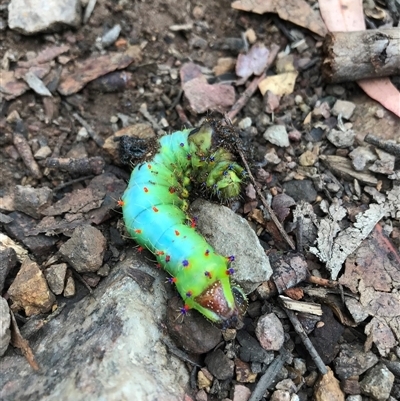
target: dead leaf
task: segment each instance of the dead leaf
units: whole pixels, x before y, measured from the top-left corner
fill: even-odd
[[[274,197],[272,201],[272,208],[275,212],[280,221],[283,222],[290,212],[290,207],[296,205],[296,201],[291,197],[286,194],[279,194]]]
[[[236,74],[240,77],[246,79],[253,75],[261,75],[266,68],[268,63],[269,50],[265,46],[261,44],[255,44],[250,50],[247,54],[239,54],[236,65]]]
[[[55,216],[63,214],[68,212],[71,213],[78,213],[86,212],[99,207],[100,206],[105,195],[105,191],[98,191],[94,192],[91,188],[86,188],[82,189],[78,189],[72,192],[67,194],[60,200],[53,205],[43,211],[44,216]]]
[[[339,283],[347,287],[356,294],[359,281],[362,280],[378,291],[390,292],[395,287],[400,287],[400,256],[387,237],[383,234],[381,226],[377,224],[369,237],[360,246],[346,261],[344,274],[339,278]]]
[[[319,13],[315,12],[306,1],[302,0],[239,0],[232,3],[232,8],[244,11],[250,11],[258,14],[271,13],[276,13],[283,19],[308,29],[313,32],[321,36],[325,36],[327,29]]]
[[[351,0],[319,0],[318,2],[322,18],[330,32],[349,31],[358,31],[365,30],[365,26],[361,0],[357,1]]]
[[[365,333],[368,337],[366,341],[366,351],[370,350],[373,342],[376,345],[379,351],[382,356],[387,356],[392,348],[396,346],[397,342],[394,336],[392,331],[385,321],[385,320],[376,317],[375,316],[365,328]]]
[[[112,53],[102,56],[90,58],[76,64],[73,74],[70,72],[70,68],[64,68],[61,75],[61,81],[58,87],[58,92],[66,97],[79,91],[87,84],[97,78],[113,71],[125,68],[135,62],[140,62],[141,58],[141,49],[137,46],[132,46],[122,53]]]
[[[326,26],[330,32],[362,31],[366,29],[365,24],[362,1],[342,0],[319,0],[319,5],[322,17],[325,22]],[[389,78],[382,78],[378,79],[371,79],[361,80],[356,83],[372,98],[377,101],[383,106],[395,114],[400,117],[400,93],[397,89],[391,82]]]
[[[190,104],[191,109],[197,114],[201,114],[210,111],[224,112],[235,103],[235,91],[232,85],[217,84],[211,85],[207,83],[204,77],[199,77],[186,82],[183,86],[184,93]]]
[[[14,71],[10,71],[0,70],[0,93],[4,94],[5,100],[10,100],[15,98],[21,95],[26,92],[29,88],[27,84],[23,81],[17,79]]]
[[[366,94],[384,106],[384,107],[400,117],[400,93],[397,89],[392,83],[389,78],[381,78],[379,79],[368,79],[357,81],[358,85],[363,89]]]
[[[15,347],[20,349],[30,365],[35,371],[39,371],[39,367],[35,359],[32,349],[31,349],[28,341],[22,337],[13,313],[10,309],[11,321],[11,344]]]
[[[264,96],[267,91],[271,91],[274,95],[280,96],[287,95],[292,93],[294,89],[296,79],[299,73],[295,71],[287,72],[273,76],[267,77],[259,83],[259,89]]]
[[[317,242],[317,247],[311,247],[309,251],[318,256],[321,261],[326,262],[327,269],[331,271],[331,278],[335,281],[347,257],[358,248],[362,240],[366,238],[374,227],[382,218],[386,214],[386,209],[385,205],[371,204],[368,210],[363,213],[359,213],[356,217],[356,221],[354,225],[340,232],[339,222],[345,217],[346,213],[345,209],[338,203],[333,203],[329,208],[329,216],[320,221]]]

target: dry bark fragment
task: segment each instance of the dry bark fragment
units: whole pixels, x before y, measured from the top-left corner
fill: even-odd
[[[32,176],[37,179],[42,179],[42,174],[39,167],[33,156],[32,151],[26,139],[23,135],[18,133],[14,133],[13,140],[14,145],[17,149],[21,157],[29,171]]]
[[[353,81],[361,79],[382,77],[400,74],[400,31],[397,27],[389,29],[383,29],[352,32],[337,32],[329,33],[326,37],[324,45],[324,49],[326,54],[322,69],[323,76],[327,81],[335,83],[349,81]]]

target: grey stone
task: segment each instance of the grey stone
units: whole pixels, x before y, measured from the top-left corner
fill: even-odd
[[[63,292],[67,268],[67,263],[64,263],[53,265],[43,271],[47,282],[51,290],[54,294],[59,295]]]
[[[6,300],[2,297],[0,297],[0,357],[5,353],[8,347],[11,338],[10,325],[11,320],[10,315],[9,308]]]
[[[4,287],[5,280],[11,270],[16,266],[17,262],[17,255],[14,249],[10,247],[4,249],[0,249],[0,292],[2,292]]]
[[[354,103],[349,101],[337,100],[334,105],[332,109],[332,114],[336,116],[340,115],[344,118],[348,120],[350,119],[353,113],[356,106]]]
[[[234,362],[226,356],[222,350],[218,349],[210,353],[209,353],[205,359],[205,363],[208,369],[213,376],[220,380],[224,380],[232,378],[234,373]]]
[[[59,30],[66,26],[75,27],[79,27],[81,20],[81,2],[78,0],[66,0],[62,1],[54,0],[11,0],[8,9],[9,12],[8,19],[9,28],[17,31],[23,34],[30,35],[42,32],[51,32]]]
[[[50,147],[46,145],[40,148],[39,149],[34,155],[34,158],[37,160],[43,160],[50,156],[52,153],[52,151]]]
[[[49,188],[45,187],[39,188],[35,188],[28,186],[17,185],[15,188],[14,203],[15,209],[28,215],[36,219],[40,219],[42,215],[40,211],[50,206],[52,199],[53,191]]]
[[[257,323],[255,332],[258,339],[261,345],[265,350],[270,351],[278,351],[282,346],[284,342],[284,330],[281,322],[277,316],[273,313],[265,314],[266,315],[261,316]]]
[[[33,72],[29,71],[25,74],[24,79],[25,81],[32,90],[38,94],[42,96],[52,97],[51,93],[41,79],[36,76]]]
[[[353,145],[356,134],[353,130],[347,130],[345,131],[333,129],[328,133],[327,138],[330,142],[338,148],[347,148]]]
[[[378,362],[377,356],[371,352],[365,352],[362,345],[354,344],[342,344],[340,352],[337,358],[336,357],[334,362],[335,368],[335,372],[339,378],[343,380],[351,377],[360,375],[373,366]]]
[[[94,227],[86,225],[75,229],[71,238],[60,247],[59,252],[68,263],[79,273],[91,272],[95,272],[103,265],[103,258],[106,247],[106,239],[100,231]]]
[[[93,294],[68,307],[68,312],[59,314],[29,340],[40,369],[40,374],[33,371],[22,355],[12,354],[3,357],[0,373],[0,382],[9,384],[0,389],[0,400],[5,401],[29,401],[35,399],[43,401],[105,401],[134,400],[149,401],[156,400],[175,401],[182,400],[185,389],[189,379],[185,363],[168,352],[163,342],[162,327],[166,311],[166,297],[165,274],[147,265],[142,256],[132,252],[128,253],[126,259],[114,268],[109,276],[94,290]],[[156,277],[150,292],[143,288],[128,275],[130,267],[138,268]]]
[[[121,26],[118,24],[116,24],[102,36],[101,40],[101,44],[103,48],[105,48],[113,44],[118,38],[121,31]]]
[[[50,252],[54,252],[58,237],[50,237],[43,234],[33,235],[29,235],[29,232],[37,227],[37,220],[21,212],[11,212],[8,216],[14,220],[3,227],[10,237],[15,239],[23,243],[35,256],[38,260],[40,262],[47,258]],[[23,255],[22,247],[20,248],[18,252]],[[13,249],[17,249],[14,245]]]
[[[384,401],[388,399],[394,382],[394,375],[390,372],[386,366],[382,364],[378,364],[368,371],[361,382],[360,381],[360,386],[362,394],[372,397],[375,401]]]
[[[68,276],[66,281],[65,288],[63,294],[63,296],[67,298],[71,298],[75,296],[76,291],[75,282],[72,276]]]
[[[289,140],[287,131],[285,126],[281,125],[274,125],[266,129],[263,135],[264,139],[265,139],[271,143],[280,147],[288,147],[289,145]]]
[[[283,183],[283,187],[287,195],[291,196],[294,200],[298,202],[302,200],[307,202],[312,203],[316,200],[317,193],[311,180],[292,180],[287,182]]]
[[[238,123],[239,128],[241,129],[245,129],[249,128],[252,124],[252,119],[249,117],[247,117],[243,119]]]
[[[364,170],[368,162],[375,161],[377,158],[376,154],[369,148],[367,147],[359,146],[349,153],[350,158],[352,159],[352,163],[355,169],[355,170],[360,171]]]
[[[346,308],[347,307],[354,320],[356,324],[363,322],[369,315],[368,310],[357,300],[353,298],[347,297],[345,299]]]
[[[234,280],[240,284],[246,293],[254,291],[261,282],[268,280],[272,274],[272,270],[270,265],[269,260],[259,242],[258,238],[245,219],[242,218],[226,207],[214,204],[198,198],[190,207],[191,215],[197,218],[197,227],[199,231],[216,250],[220,254],[228,256],[236,256],[232,266],[235,269]]]
[[[379,149],[376,149],[376,153],[378,154],[380,160],[376,160],[373,165],[369,168],[369,170],[382,174],[388,175],[393,173],[394,172],[395,162],[395,156],[383,151]]]

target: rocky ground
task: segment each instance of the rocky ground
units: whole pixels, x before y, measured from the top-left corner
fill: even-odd
[[[355,82],[329,83],[321,74],[323,40],[328,31],[314,1],[277,1],[260,11],[247,2],[131,1],[69,1],[11,0],[0,3],[0,158],[1,166],[0,189],[0,318],[0,398],[4,400],[271,400],[400,400],[400,223],[399,117],[363,93]],[[139,251],[124,229],[118,202],[126,187],[132,166],[122,163],[115,138],[125,135],[149,140],[185,127],[198,126],[209,116],[234,122],[242,143],[237,155],[238,164],[251,166],[240,199],[225,207],[204,199],[192,199],[190,214],[197,219],[197,228],[222,255],[235,255],[235,279],[250,296],[243,329],[222,331],[192,310],[183,319],[178,312],[183,303],[147,251]],[[370,29],[396,26],[396,2],[387,2],[387,6],[369,4],[363,9]],[[398,75],[390,79],[398,86]]]

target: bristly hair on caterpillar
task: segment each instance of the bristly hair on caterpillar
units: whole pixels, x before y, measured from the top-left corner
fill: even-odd
[[[229,266],[235,256],[224,256],[217,253],[196,230],[195,218],[188,215],[188,197],[196,188],[225,202],[238,197],[246,171],[236,161],[232,152],[233,134],[232,127],[226,127],[216,120],[208,120],[199,128],[177,131],[151,142],[150,148],[131,153],[132,157],[139,161],[132,173],[128,186],[121,199],[124,222],[130,235],[141,247],[149,249],[155,256],[158,262],[171,276],[170,282],[175,285],[185,304],[185,310],[196,309],[208,319],[224,328],[241,326],[243,316],[247,308],[247,298],[242,289],[231,281],[234,270]],[[130,145],[121,137],[120,147],[126,150]]]

